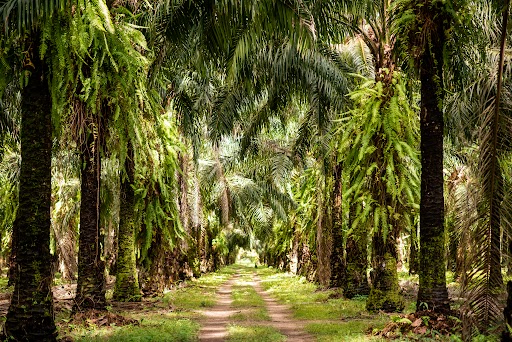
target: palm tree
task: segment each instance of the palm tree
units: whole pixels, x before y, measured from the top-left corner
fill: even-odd
[[[357,37],[357,41],[367,49],[371,57],[373,69],[369,77],[375,79],[374,89],[366,88],[367,84],[361,83],[360,87],[364,88],[367,93],[375,93],[361,102],[355,100],[355,106],[364,106],[369,111],[379,111],[381,112],[372,114],[368,112],[368,116],[386,122],[384,126],[372,126],[378,122],[366,123],[377,129],[374,136],[367,136],[368,128],[352,126],[356,135],[352,149],[372,147],[373,152],[369,152],[368,161],[365,165],[368,175],[373,175],[366,180],[361,169],[356,169],[361,160],[351,159],[357,164],[351,165],[344,161],[344,166],[351,175],[349,190],[355,196],[354,190],[361,186],[360,182],[369,182],[367,189],[371,189],[373,193],[365,200],[370,200],[370,205],[366,205],[366,212],[361,209],[353,211],[357,215],[364,215],[370,212],[373,218],[372,231],[372,257],[373,275],[372,287],[368,301],[368,308],[375,310],[383,309],[392,311],[400,310],[402,306],[398,291],[398,274],[393,268],[397,258],[396,239],[405,225],[405,221],[393,222],[394,212],[390,212],[385,208],[393,207],[396,200],[402,208],[395,208],[401,213],[407,207],[414,204],[414,195],[407,198],[394,195],[392,182],[413,189],[414,179],[410,175],[413,170],[408,163],[408,158],[401,154],[400,149],[389,148],[389,144],[399,143],[395,139],[406,139],[411,148],[414,148],[414,142],[409,140],[412,127],[409,122],[398,130],[396,135],[386,128],[398,101],[406,107],[410,107],[394,93],[398,91],[393,84],[400,78],[395,76],[396,62],[394,45],[397,37],[390,30],[394,19],[391,15],[390,8],[392,1],[385,0],[381,1],[345,1],[328,3],[324,11],[326,25],[336,28],[329,34],[338,39],[348,36]],[[398,166],[404,173],[392,178],[386,173]],[[353,226],[359,224],[361,217],[354,219]],[[371,97],[375,101],[372,107],[368,102]],[[354,115],[353,119],[357,122],[359,115]],[[409,184],[403,184],[402,180]]]
[[[46,58],[40,58],[41,50],[42,29],[54,19],[52,15],[57,9],[66,8],[69,3],[60,1],[48,1],[44,6],[38,1],[29,1],[5,0],[0,2],[0,16],[2,20],[1,28],[4,33],[2,37],[7,43],[10,37],[24,37],[19,42],[26,52],[23,62],[23,70],[28,76],[26,85],[22,91],[20,142],[22,149],[22,160],[20,173],[19,206],[13,229],[15,240],[13,248],[16,252],[16,269],[14,273],[14,284],[17,295],[12,297],[4,330],[6,337],[21,340],[55,341],[56,337],[53,309],[53,297],[51,291],[52,278],[50,248],[51,158],[51,139],[52,129],[51,116],[52,104],[49,87],[49,71]],[[22,61],[13,61],[13,66]]]
[[[417,300],[417,311],[426,308],[438,311],[450,308],[446,284],[444,228],[443,161],[443,145],[444,123],[441,104],[443,100],[442,80],[443,48],[445,41],[445,25],[442,17],[437,14],[440,9],[428,2],[417,15],[424,21],[430,20],[435,24],[430,27],[420,60],[421,104],[420,120],[421,142],[421,171],[420,236],[420,261],[419,278],[420,285]]]
[[[250,70],[254,68],[252,55],[256,54],[265,61],[269,58],[258,47],[266,45],[266,41],[286,36],[295,44],[308,38],[301,40],[308,28],[308,20],[298,20],[302,25],[295,25],[293,18],[299,18],[299,12],[304,9],[302,4],[291,6],[285,1],[259,1],[251,5],[229,1],[219,4],[207,1],[193,1],[173,4],[165,1],[160,4],[157,18],[163,23],[159,26],[167,39],[161,56],[172,54],[174,59],[184,60],[176,76],[176,68],[171,68],[170,79],[176,79],[169,97],[176,101],[178,109],[185,113],[179,113],[182,123],[181,131],[197,145],[197,127],[189,128],[197,124],[198,118],[206,114],[206,122],[208,129],[208,135],[215,145],[220,141],[222,136],[231,134],[240,113],[246,103],[238,104],[246,96],[257,97],[262,95],[265,91],[258,92],[261,87],[252,77]],[[231,226],[229,188],[223,174],[223,168],[216,162],[218,179],[224,184],[220,204],[222,208],[222,226]],[[177,99],[183,99],[178,89],[183,89],[183,79],[191,79],[203,88],[199,93],[192,89],[189,103],[194,107],[193,111]],[[184,39],[192,34],[194,39],[184,43]],[[260,112],[261,117],[269,113],[265,110]],[[213,84],[216,93],[213,97],[211,91]],[[272,96],[278,98],[279,94],[273,91]],[[269,103],[276,102],[272,98]],[[254,92],[251,88],[259,89]]]
[[[455,198],[462,215],[456,222],[462,245],[461,249],[465,251],[460,261],[461,266],[461,280],[463,291],[467,293],[466,302],[462,309],[466,313],[464,323],[468,332],[475,332],[474,326],[481,331],[486,331],[492,326],[498,324],[501,318],[501,296],[503,288],[503,279],[501,265],[501,253],[508,254],[505,241],[510,232],[508,214],[511,203],[506,191],[509,171],[510,146],[511,136],[508,128],[510,120],[510,87],[507,82],[510,78],[509,58],[506,54],[506,32],[504,28],[508,20],[509,4],[474,3],[475,14],[469,26],[459,32],[457,36],[470,36],[464,50],[458,52],[460,59],[458,64],[473,66],[468,70],[463,69],[462,78],[453,82],[455,91],[449,99],[448,106],[450,116],[449,127],[465,134],[457,136],[463,148],[470,151],[467,159],[476,161],[466,163],[464,172],[468,181],[457,186],[456,190],[464,195],[466,199]],[[504,245],[504,251],[500,251],[500,244]],[[477,53],[478,48],[486,53]],[[503,233],[503,243],[499,238]],[[473,247],[467,250],[468,243]]]
[[[421,137],[421,191],[420,214],[420,248],[419,281],[420,285],[417,300],[417,310],[428,309],[438,311],[449,309],[449,303],[446,283],[445,240],[443,178],[443,139],[444,131],[443,102],[444,98],[443,81],[444,48],[446,43],[446,31],[450,26],[452,21],[451,12],[441,3],[433,1],[424,1],[420,7],[414,2],[405,1],[396,3],[399,13],[407,15],[411,19],[410,13],[414,13],[413,20],[400,22],[399,30],[408,42],[408,49],[416,63],[416,67],[419,72],[421,84],[420,133]]]
[[[19,206],[13,228],[16,237],[12,248],[16,254],[16,270],[14,274],[15,291],[18,295],[12,298],[5,326],[5,335],[20,340],[25,339],[51,341],[56,337],[53,309],[53,298],[51,290],[52,274],[50,267],[50,214],[51,192],[51,103],[44,61],[37,59],[37,44],[36,42],[32,51],[33,67],[28,85],[22,90],[22,124],[20,133],[22,150],[21,156],[22,160],[20,175]],[[32,38],[36,41],[41,37],[36,35]]]
[[[118,17],[114,20],[104,1],[92,3],[83,0],[76,9],[67,30],[57,27],[52,27],[57,42],[70,41],[70,46],[66,50],[59,44],[60,50],[53,62],[54,70],[61,76],[54,81],[64,83],[66,87],[66,92],[57,93],[53,96],[64,104],[69,104],[63,112],[67,115],[65,122],[72,134],[74,141],[80,150],[82,169],[79,248],[77,296],[75,302],[75,310],[94,308],[105,309],[105,264],[102,259],[101,211],[101,156],[108,152],[116,153],[121,149],[120,164],[124,166],[125,162],[127,141],[134,143],[141,140],[141,116],[143,112],[151,112],[152,106],[143,78],[148,72],[149,61],[141,53],[148,48],[143,34]],[[110,137],[107,141],[109,131],[121,141],[115,144]],[[125,248],[134,250],[135,246]],[[122,262],[130,258],[121,258]],[[129,296],[136,297],[138,293]]]

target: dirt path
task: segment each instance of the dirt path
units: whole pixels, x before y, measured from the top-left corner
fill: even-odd
[[[207,310],[203,311],[203,313],[206,317],[205,321],[202,323],[202,327],[199,333],[199,340],[206,342],[218,342],[225,341],[228,334],[227,326],[230,322],[229,318],[235,311],[231,306],[232,300],[231,295],[232,291],[232,287],[239,277],[238,273],[222,286],[221,286],[217,292],[218,299],[215,306]]]
[[[231,306],[232,300],[232,288],[240,275],[236,275],[223,285],[218,291],[218,300],[216,305],[212,308],[202,313],[206,316],[199,334],[199,340],[205,342],[218,342],[225,341],[228,335],[227,326],[231,323],[230,316],[241,310],[236,310]],[[272,321],[264,322],[259,321],[253,324],[249,322],[249,325],[258,325],[271,326],[287,337],[287,341],[294,342],[314,341],[314,337],[306,333],[301,322],[293,319],[290,309],[287,306],[280,304],[267,293],[261,285],[261,279],[254,274],[253,281],[245,284],[250,284],[263,299],[265,303],[267,311]]]
[[[261,285],[261,279],[257,276],[253,276],[254,281],[253,286],[258,294],[265,300],[267,310],[272,322],[269,324],[286,336],[288,341],[299,342],[312,341],[316,340],[313,336],[306,333],[303,326],[302,322],[296,320],[292,318],[292,314],[289,308],[285,305],[280,304],[263,289]]]

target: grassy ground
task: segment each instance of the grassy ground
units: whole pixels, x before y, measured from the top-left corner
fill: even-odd
[[[388,315],[378,314],[368,314],[365,310],[365,297],[361,297],[351,300],[340,298],[339,294],[332,290],[321,290],[314,284],[307,282],[305,278],[279,272],[270,268],[258,268],[257,273],[262,279],[262,285],[269,293],[281,302],[289,305],[293,312],[294,318],[305,321],[305,330],[316,337],[318,341],[376,341],[383,340],[370,335],[373,330],[382,328],[389,319]]]
[[[198,322],[202,317],[198,311],[215,305],[215,293],[218,287],[228,280],[237,270],[236,265],[225,268],[218,272],[212,273],[195,280],[188,282],[183,286],[170,291],[162,297],[141,303],[140,309],[120,310],[113,309],[112,312],[140,322],[121,326],[115,323],[99,326],[100,320],[90,319],[77,323],[65,316],[59,315],[57,320],[60,330],[59,336],[68,336],[77,341],[138,341],[143,342],[148,341],[174,341],[179,342],[196,341],[200,326]]]
[[[264,301],[256,292],[251,284],[252,278],[252,270],[248,271],[245,268],[241,270],[241,276],[233,287],[232,294],[232,307],[240,310],[231,317],[233,321],[249,322],[268,321],[270,318],[266,309]]]
[[[68,315],[60,313],[58,317],[60,336],[68,336],[78,341],[197,341],[202,316],[199,312],[215,305],[216,290],[236,273],[240,274],[232,288],[232,305],[237,312],[231,317],[231,323],[228,327],[228,342],[242,341],[261,342],[269,341],[285,341],[286,337],[267,324],[269,317],[265,303],[252,286],[254,272],[262,279],[262,285],[274,298],[290,307],[294,318],[301,322],[307,332],[320,342],[345,341],[384,341],[384,339],[373,336],[372,332],[380,330],[390,321],[401,319],[397,315],[377,314],[370,314],[365,311],[365,296],[349,300],[345,299],[333,290],[322,290],[302,277],[295,276],[265,267],[254,268],[254,264],[239,264],[227,267],[218,272],[206,275],[198,279],[190,281],[160,297],[127,308],[114,306],[110,311],[133,321],[129,324],[121,326],[115,321],[109,324],[102,324],[103,318],[84,320],[80,323],[70,320]],[[438,338],[426,336],[401,337],[399,341],[460,341],[456,336]],[[406,297],[406,312],[414,311],[414,297]],[[404,279],[414,284],[415,279]]]
[[[270,327],[262,326],[246,326],[232,325],[228,327],[229,336],[227,340],[229,342],[241,342],[245,341],[264,342],[277,342],[286,341],[286,337],[274,329]]]

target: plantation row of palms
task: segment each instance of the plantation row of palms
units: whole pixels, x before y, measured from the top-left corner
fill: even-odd
[[[511,71],[507,29],[510,1],[367,0],[363,1],[229,0],[161,0],[152,2],[135,0],[0,0],[0,141],[0,212],[3,259],[8,260],[10,282],[14,288],[3,334],[16,340],[51,341],[56,339],[51,286],[55,272],[78,282],[74,310],[105,309],[106,274],[116,275],[113,300],[136,301],[144,294],[158,293],[178,281],[233,263],[240,248],[257,250],[262,262],[303,275],[325,287],[341,288],[345,297],[367,295],[367,311],[403,311],[397,269],[406,263],[410,272],[420,274],[416,310],[448,311],[451,307],[446,284],[446,267],[454,271],[465,293],[464,322],[484,332],[502,321],[503,266],[510,255],[510,150]]]

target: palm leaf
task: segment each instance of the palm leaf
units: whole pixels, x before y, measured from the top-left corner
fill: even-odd
[[[502,29],[499,60],[490,58],[491,77],[479,84],[478,103],[477,109],[479,129],[478,136],[480,147],[478,168],[476,172],[479,182],[479,203],[477,209],[478,216],[476,220],[473,238],[475,242],[475,246],[463,286],[468,295],[468,302],[465,308],[465,312],[468,317],[468,325],[476,321],[479,329],[484,332],[501,320],[501,307],[498,296],[503,289],[503,281],[501,270],[500,236],[502,228],[507,236],[511,230],[507,219],[503,214],[511,209],[512,202],[505,195],[503,168],[503,161],[508,154],[512,136],[508,127],[510,119],[510,111],[506,110],[509,104],[502,106],[502,99],[506,99],[510,96],[505,94],[508,89],[503,87],[503,78],[511,77],[504,72],[506,40],[506,31],[509,9],[509,0],[502,11]]]

